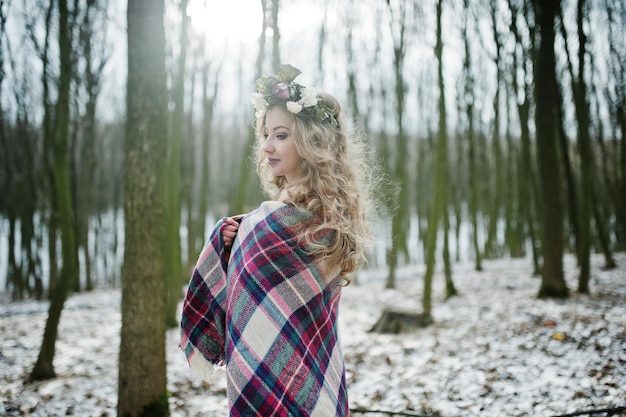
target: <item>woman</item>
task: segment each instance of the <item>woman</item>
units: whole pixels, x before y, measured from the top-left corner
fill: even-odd
[[[337,313],[341,291],[364,258],[365,245],[369,235],[367,217],[368,197],[361,145],[352,141],[342,125],[340,106],[331,95],[316,92],[293,81],[300,71],[289,65],[282,65],[277,76],[265,76],[257,80],[258,91],[255,95],[257,150],[257,171],[265,189],[273,199],[246,215],[223,219],[217,223],[197,262],[183,305],[181,345],[192,368],[203,374],[214,364],[226,364],[227,392],[231,416],[347,416],[349,412],[343,359],[337,330]]]

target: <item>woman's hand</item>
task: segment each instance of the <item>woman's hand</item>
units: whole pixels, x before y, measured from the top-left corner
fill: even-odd
[[[224,225],[222,228],[222,235],[224,243],[225,248],[229,249],[231,248],[239,226],[239,222],[242,216],[236,216],[234,217],[224,217],[223,220]]]

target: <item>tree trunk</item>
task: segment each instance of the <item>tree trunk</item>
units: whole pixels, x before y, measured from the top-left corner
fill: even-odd
[[[537,141],[537,155],[541,181],[541,192],[543,204],[543,232],[542,253],[543,257],[542,280],[538,297],[568,297],[568,290],[564,278],[562,257],[563,253],[563,201],[558,142],[558,116],[557,86],[555,74],[554,29],[555,16],[560,8],[560,0],[534,0],[536,20],[540,28],[540,44],[535,65],[535,91],[536,113],[535,118]]]
[[[278,68],[279,65],[282,64],[280,56],[280,41],[279,18],[279,0],[272,0],[272,7],[271,11],[272,17],[272,64],[274,68]]]
[[[251,175],[249,167],[247,163],[252,148],[253,148],[255,137],[254,127],[250,126],[248,130],[247,140],[243,151],[244,155],[243,163],[240,164],[238,182],[235,193],[231,197],[231,202],[230,206],[231,214],[238,214],[244,212],[245,201],[248,191]],[[267,4],[268,0],[261,0],[262,14],[262,22],[261,33],[259,39],[259,47],[256,62],[256,76],[262,76],[264,72],[263,66],[266,56],[266,50],[267,32],[270,26],[274,26],[274,17],[268,21],[267,14],[268,9]],[[273,59],[279,59],[279,54],[277,51],[272,54]],[[277,48],[278,44],[273,44],[273,48]],[[278,6],[275,11],[278,12]]]
[[[76,215],[77,221],[77,237],[79,249],[83,251],[84,257],[85,279],[85,290],[90,291],[96,286],[92,274],[92,261],[93,255],[90,250],[89,240],[90,220],[94,212],[96,192],[95,182],[98,165],[96,146],[98,142],[97,133],[97,116],[96,111],[102,75],[106,59],[97,53],[98,39],[94,36],[97,31],[96,20],[99,16],[103,21],[106,17],[98,14],[103,5],[96,1],[87,1],[85,5],[79,29],[79,46],[84,62],[84,73],[82,80],[87,97],[84,115],[82,119],[82,147],[76,148],[77,169],[79,174],[76,179],[78,184],[76,197],[77,205]],[[77,80],[80,75],[76,75]]]
[[[398,189],[394,203],[395,207],[392,217],[392,227],[391,231],[392,237],[391,247],[388,253],[388,272],[385,285],[387,289],[395,288],[395,272],[398,265],[399,252],[408,255],[407,240],[407,232],[409,228],[409,187],[406,169],[407,151],[407,137],[404,130],[404,114],[406,89],[403,68],[406,51],[405,46],[406,19],[408,14],[405,8],[405,2],[400,2],[401,10],[396,10],[397,16],[392,6],[388,2],[391,18],[396,23],[391,26],[392,30],[394,59],[393,63],[394,69],[396,126],[397,130],[394,153],[394,161],[392,178]],[[397,32],[393,29],[397,26]]]
[[[596,203],[594,209],[595,222],[598,226],[600,243],[605,257],[605,269],[614,269],[617,265],[613,257],[613,243],[610,234],[613,233],[617,237],[619,228],[617,227],[610,229],[606,226],[610,222],[611,212],[609,198],[606,196],[612,194],[613,184],[609,171],[613,168],[606,164],[601,164],[602,168],[602,181],[601,185],[602,193],[596,193],[597,200],[602,200],[602,204]],[[600,156],[600,160],[605,161],[609,159],[606,150],[603,130],[600,129],[597,136]],[[599,113],[599,107],[595,110]],[[597,119],[601,119],[598,115]]]
[[[616,80],[612,91],[605,91],[605,98],[609,105],[609,110],[611,123],[610,144],[609,154],[613,153],[615,162],[612,168],[612,181],[607,181],[607,187],[612,205],[612,215],[616,221],[613,230],[616,250],[626,250],[626,199],[622,196],[626,195],[626,71],[624,64],[624,3],[607,0],[603,2],[605,8],[606,15],[605,19],[611,53],[607,64],[610,69],[610,76]]]
[[[181,153],[185,156],[185,160],[181,160],[181,194],[182,208],[186,213],[185,222],[181,221],[181,227],[186,228],[187,234],[186,254],[181,250],[181,281],[177,287],[181,288],[189,278],[189,272],[192,268],[190,259],[196,260],[195,243],[198,239],[198,193],[195,188],[198,169],[198,151],[201,147],[194,124],[196,99],[197,95],[197,81],[200,74],[196,69],[200,67],[204,52],[204,47],[196,48],[190,57],[188,76],[190,84],[187,102],[187,110],[184,119],[184,133]]]
[[[580,196],[580,230],[581,244],[579,250],[580,273],[578,283],[578,293],[589,293],[590,267],[591,243],[592,238],[591,227],[593,212],[593,206],[596,200],[594,191],[595,181],[595,175],[594,158],[589,130],[590,126],[589,104],[587,98],[587,89],[585,78],[586,37],[583,26],[585,4],[585,0],[578,0],[577,5],[578,49],[578,76],[576,81],[572,80],[575,108],[578,125],[578,142],[580,162],[581,191]]]
[[[443,64],[442,19],[442,12],[443,0],[437,0],[437,38],[435,52],[438,61],[439,111],[439,127],[437,143],[435,152],[433,190],[432,204],[429,215],[426,243],[426,270],[424,278],[424,288],[422,302],[423,315],[431,315],[432,305],[432,283],[435,265],[435,256],[438,231],[442,216],[447,216],[447,188],[448,166],[447,157],[448,151],[445,94],[443,74]]]
[[[181,0],[179,7],[182,22],[180,33],[178,62],[172,95],[173,101],[175,106],[171,116],[172,124],[169,131],[168,140],[169,145],[167,156],[166,198],[167,206],[165,249],[164,257],[166,261],[165,272],[166,294],[166,323],[169,328],[177,327],[176,311],[178,303],[182,297],[182,287],[185,276],[182,265],[182,255],[180,230],[181,224],[181,149],[184,138],[184,125],[185,107],[184,103],[185,91],[187,47],[187,30],[189,19],[187,12],[187,0]]]
[[[517,102],[517,107],[520,126],[520,147],[518,179],[519,209],[522,222],[531,246],[533,264],[534,268],[533,275],[538,276],[541,270],[539,239],[537,226],[540,209],[540,200],[537,183],[536,171],[532,161],[532,148],[530,136],[530,99],[532,95],[531,85],[526,76],[529,71],[528,64],[532,62],[533,49],[532,44],[525,46],[521,31],[518,27],[516,17],[520,13],[517,4],[514,0],[509,0],[509,6],[512,16],[510,29],[516,40],[516,50],[513,55],[513,67],[517,75],[512,77],[513,90],[522,96]],[[529,38],[533,38],[531,29],[527,27]],[[525,9],[521,14],[528,19],[528,13]]]
[[[579,189],[577,181],[570,156],[569,142],[564,124],[564,112],[561,106],[558,110],[559,132],[559,142],[567,192],[567,212],[575,247],[573,249],[580,267],[582,262],[580,257],[582,253],[581,247],[583,240],[581,233],[581,218]],[[563,102],[563,94],[561,85],[557,84],[557,93],[559,103]],[[566,33],[564,24],[560,25],[564,40],[568,38]],[[565,55],[567,56],[569,63],[569,50],[567,46],[567,42],[564,42]],[[573,69],[569,71],[573,74]]]
[[[12,173],[12,169],[10,165],[9,148],[9,144],[6,133],[3,103],[0,101],[0,139],[0,189],[10,189]],[[7,274],[5,278],[5,286],[4,290],[8,292],[11,286],[11,278],[14,265],[13,247],[15,238],[13,233],[15,221],[10,212],[11,204],[5,206],[8,196],[6,192],[0,205],[0,209],[7,215],[9,224],[8,247],[8,257]],[[4,66],[5,60],[4,56],[5,52],[3,43],[0,41],[0,97],[2,97],[4,78]],[[4,39],[6,32],[6,14],[4,8],[0,6],[0,39]]]
[[[479,242],[478,207],[478,188],[477,169],[474,121],[474,100],[470,98],[465,103],[465,111],[467,119],[467,142],[468,176],[467,181],[469,190],[468,201],[468,207],[472,233],[471,232],[472,245],[474,252],[474,267],[476,271],[482,271],[482,254]],[[474,93],[474,78],[472,74],[472,56],[470,48],[470,41],[468,35],[468,21],[469,7],[468,0],[464,1],[465,18],[464,25],[462,30],[465,52],[463,67],[465,82],[465,97],[473,97]]]
[[[42,121],[43,131],[42,169],[43,175],[42,181],[48,198],[47,215],[47,227],[49,270],[49,288],[52,292],[58,278],[57,257],[57,233],[59,225],[59,210],[57,198],[55,194],[55,180],[52,162],[54,157],[54,124],[53,120],[54,110],[51,102],[50,83],[50,40],[52,29],[52,21],[55,1],[51,0],[46,10],[45,23],[45,35],[43,45],[40,47],[34,42],[42,63],[41,79],[42,85],[43,123]],[[30,38],[35,39],[34,32]]]
[[[490,184],[491,188],[490,193],[488,223],[484,252],[484,257],[488,259],[492,259],[500,256],[499,242],[497,242],[498,228],[499,221],[501,216],[502,200],[505,190],[504,190],[502,162],[502,148],[500,142],[500,111],[502,76],[502,64],[501,53],[502,47],[500,37],[497,28],[497,8],[495,0],[490,0],[490,9],[494,39],[495,51],[496,81],[496,90],[494,98],[493,111],[494,116],[493,123],[492,146],[493,167],[494,171],[490,178]]]
[[[350,16],[348,16],[346,41],[345,45],[346,51],[346,66],[347,64],[346,74],[348,86],[347,87],[348,107],[351,111],[352,117],[361,128],[365,128],[364,123],[364,119],[361,114],[358,97],[357,80],[357,76],[358,66],[355,60],[353,35],[354,31],[354,19]],[[352,5],[352,0],[350,0],[350,4]]]
[[[446,286],[445,294],[446,300],[459,294],[458,293],[454,284],[452,266],[450,257],[449,244],[449,231],[450,227],[449,214],[446,209],[443,214],[444,234],[444,245],[443,252],[444,272]]]
[[[59,49],[60,69],[56,110],[53,171],[54,175],[54,188],[59,210],[59,217],[61,229],[62,261],[61,275],[51,294],[51,301],[40,352],[36,363],[30,375],[29,380],[49,379],[55,377],[53,363],[58,327],[62,310],[69,291],[74,281],[78,279],[78,271],[74,227],[74,216],[72,210],[72,202],[68,163],[69,151],[68,147],[69,133],[70,84],[72,75],[71,52],[71,29],[68,25],[68,13],[67,0],[59,0],[58,4],[59,12]]]
[[[519,184],[516,179],[519,175],[518,158],[519,148],[514,142],[511,127],[515,124],[512,114],[513,110],[511,106],[506,106],[507,121],[506,124],[506,146],[507,148],[505,174],[506,178],[504,210],[506,222],[505,231],[505,238],[510,256],[516,258],[522,258],[526,254],[524,242],[523,229],[519,207],[519,192],[518,188]],[[512,91],[511,85],[506,83],[507,103],[513,102],[516,95],[515,89]]]
[[[419,313],[407,311],[403,311],[394,309],[385,309],[378,320],[372,327],[369,332],[384,334],[397,334],[414,332],[416,330],[430,326],[433,322],[432,318],[430,314]]]
[[[16,198],[9,204],[16,207],[20,225],[19,235],[21,243],[20,247],[21,251],[19,271],[20,275],[16,277],[20,280],[20,290],[26,290],[29,296],[33,296],[33,280],[34,282],[34,294],[37,299],[43,298],[43,291],[40,285],[41,281],[35,270],[39,268],[38,261],[37,239],[35,233],[35,220],[38,207],[38,192],[23,193],[23,190],[38,190],[37,181],[38,165],[35,160],[35,154],[37,138],[34,138],[29,125],[29,110],[23,95],[24,86],[15,86],[15,100],[17,104],[17,117],[15,134],[20,139],[17,144],[18,155],[14,163],[17,163],[17,171],[18,175],[14,176],[13,184],[15,188],[14,194]]]
[[[208,209],[209,197],[211,193],[210,182],[210,149],[212,141],[212,132],[214,108],[218,91],[219,82],[215,82],[213,89],[209,95],[209,70],[210,66],[207,61],[204,66],[202,77],[203,105],[203,127],[200,169],[201,169],[200,191],[199,228],[199,235],[201,239],[194,251],[194,257],[197,257],[201,250],[205,239],[205,230],[207,229],[206,220]],[[216,72],[215,79],[218,80],[218,73]]]
[[[165,332],[165,267],[163,257],[165,230],[164,173],[163,168],[166,164],[167,122],[167,100],[165,67],[164,0],[129,0],[127,12],[128,26],[128,63],[125,180],[125,247],[122,277],[122,316],[117,413],[119,417],[153,416],[169,416],[166,381]]]

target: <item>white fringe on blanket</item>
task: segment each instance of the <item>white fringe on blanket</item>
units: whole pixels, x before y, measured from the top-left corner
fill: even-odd
[[[192,373],[196,375],[205,381],[209,381],[211,377],[215,372],[216,366],[204,358],[200,351],[193,347],[193,352],[189,359],[189,366],[192,372]]]

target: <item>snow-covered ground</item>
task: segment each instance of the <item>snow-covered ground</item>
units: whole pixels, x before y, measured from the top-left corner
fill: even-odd
[[[597,408],[626,406],[626,253],[616,254],[618,270],[602,271],[603,259],[595,255],[592,260],[591,296],[575,294],[577,271],[572,256],[565,257],[566,276],[573,295],[567,300],[536,300],[540,280],[531,276],[531,261],[511,259],[484,262],[484,272],[474,272],[471,262],[454,265],[454,280],[460,295],[447,301],[443,299],[443,276],[435,275],[433,312],[436,323],[411,335],[378,335],[367,332],[386,306],[420,309],[423,269],[419,265],[400,270],[398,290],[383,290],[384,271],[365,271],[359,278],[359,283],[343,290],[340,319],[351,407],[394,411],[411,410],[416,414],[439,416],[550,416]],[[114,416],[117,396],[117,369],[120,323],[120,291],[100,290],[87,294],[74,295],[67,301],[60,325],[55,366],[58,379],[26,385],[22,384],[37,358],[47,312],[47,303],[30,301],[9,304],[4,297],[0,306],[0,416]],[[168,384],[172,416],[227,416],[223,370],[215,372],[213,382],[201,382],[189,372],[183,353],[178,348],[178,331],[174,329],[167,333]]]

